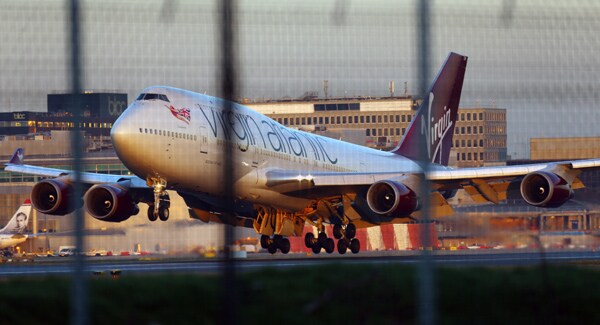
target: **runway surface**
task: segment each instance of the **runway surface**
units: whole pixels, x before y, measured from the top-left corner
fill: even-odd
[[[502,266],[517,266],[538,265],[544,263],[555,264],[560,263],[583,262],[594,266],[596,261],[600,264],[600,252],[588,251],[519,252],[507,251],[501,252],[489,251],[467,252],[432,252],[429,257],[436,266],[462,267],[483,266],[489,267]],[[277,255],[261,254],[249,254],[248,258],[235,260],[236,269],[240,272],[250,272],[266,268],[285,269],[328,264],[351,265],[403,264],[408,265],[415,265],[424,259],[417,253],[381,252],[379,253],[362,253],[358,255],[325,255],[307,256],[303,254]],[[122,276],[134,274],[165,273],[195,273],[208,274],[221,272],[224,265],[223,260],[186,257],[182,258],[150,257],[93,257],[86,260],[85,272],[100,274],[108,274],[112,271],[120,271]],[[0,265],[0,277],[19,276],[35,276],[66,275],[73,271],[73,258],[39,257],[31,261],[17,261]]]

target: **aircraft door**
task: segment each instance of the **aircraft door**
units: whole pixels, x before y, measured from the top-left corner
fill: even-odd
[[[200,150],[200,153],[204,154],[208,154],[208,143],[207,132],[206,127],[202,126],[200,126],[198,138]]]

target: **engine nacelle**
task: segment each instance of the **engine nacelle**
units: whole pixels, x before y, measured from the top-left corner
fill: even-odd
[[[388,180],[384,180],[372,184],[369,189],[366,196],[367,203],[370,209],[374,212],[381,215],[390,215],[407,216],[418,209],[419,207],[417,196],[412,190],[403,184]]]
[[[32,206],[39,212],[51,215],[64,215],[72,212],[77,208],[81,207],[81,199],[73,196],[74,189],[70,183],[64,182],[59,178],[43,180],[34,185],[31,192],[31,198]]]
[[[559,207],[567,201],[573,196],[573,191],[569,183],[561,177],[553,173],[545,171],[537,171],[526,175],[521,182],[520,191],[523,198],[527,203],[534,206],[549,207]]]
[[[84,197],[84,202],[88,213],[93,217],[99,220],[110,222],[120,222],[126,220],[133,215],[138,213],[139,211],[127,190],[115,185],[105,184],[95,185],[87,191]]]

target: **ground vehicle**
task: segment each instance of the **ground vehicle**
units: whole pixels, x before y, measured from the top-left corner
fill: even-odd
[[[58,256],[63,257],[68,256],[72,256],[76,254],[76,250],[77,251],[75,246],[61,246],[59,247]]]

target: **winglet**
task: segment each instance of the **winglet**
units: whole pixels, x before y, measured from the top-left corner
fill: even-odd
[[[435,80],[426,94],[405,135],[398,147],[392,152],[409,158],[421,161],[428,161],[447,166],[449,157],[460,98],[467,61],[467,57],[456,53],[450,53],[446,61]]]
[[[24,150],[25,149],[21,148],[16,149],[16,150],[11,158],[8,163],[10,164],[21,165],[23,164],[24,154]]]

